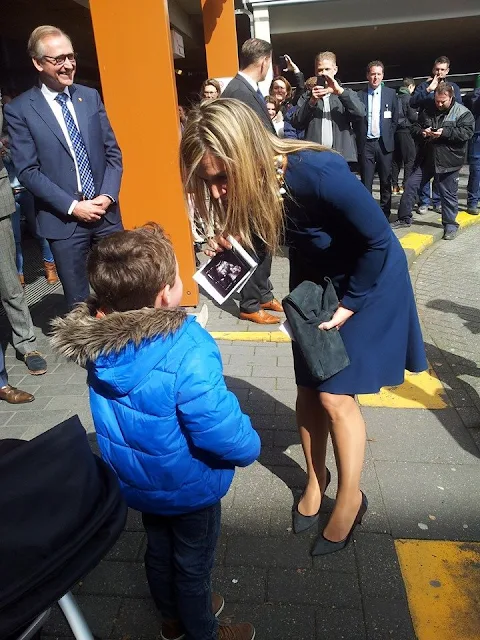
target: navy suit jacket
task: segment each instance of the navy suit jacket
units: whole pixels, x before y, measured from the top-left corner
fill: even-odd
[[[395,90],[382,85],[381,94],[380,129],[382,142],[387,153],[393,152],[395,144],[394,137],[398,122],[398,102]],[[366,108],[366,115],[364,119],[364,125],[362,129],[364,133],[365,139],[368,129],[368,88],[357,93]],[[391,118],[384,118],[385,111],[391,111]]]
[[[56,118],[40,89],[36,86],[17,97],[5,107],[5,115],[11,139],[12,158],[19,181],[34,195],[38,231],[40,235],[49,239],[66,239],[72,236],[77,226],[77,219],[67,212],[75,199],[78,188],[74,161],[64,136]],[[73,84],[69,89],[79,126],[88,154],[95,184],[95,195],[107,194],[116,200],[108,209],[104,217],[113,225],[121,220],[118,202],[122,173],[122,156],[99,94],[95,89]]]
[[[266,106],[265,100],[261,98],[253,88],[241,75],[237,74],[229,83],[223,92],[221,98],[234,98],[240,100],[254,110],[269,131],[276,135],[275,129],[273,125]]]

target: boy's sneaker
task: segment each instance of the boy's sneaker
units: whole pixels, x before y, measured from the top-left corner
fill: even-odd
[[[162,620],[161,637],[162,640],[183,640],[184,636],[182,624],[180,620]],[[212,592],[212,611],[216,618],[222,613],[225,605],[225,599],[220,595]]]
[[[417,212],[420,215],[424,215],[428,213],[428,207],[424,205],[422,205],[418,207]]]
[[[254,640],[255,636],[255,629],[253,625],[249,623],[238,623],[240,624],[224,625],[220,625],[218,629],[218,640]]]

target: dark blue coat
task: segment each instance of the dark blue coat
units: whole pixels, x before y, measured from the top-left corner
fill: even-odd
[[[19,181],[34,195],[38,230],[41,236],[51,239],[65,239],[73,235],[78,221],[67,213],[73,201],[79,198],[75,195],[78,188],[74,161],[65,138],[52,110],[38,86],[34,87],[16,98],[5,107],[5,115],[11,139],[12,157]],[[112,225],[120,221],[118,201],[122,172],[122,159],[120,150],[99,95],[95,89],[73,84],[69,89],[79,126],[88,154],[94,179],[96,195],[106,194],[112,197],[116,202],[109,207],[105,217]]]
[[[432,81],[426,81],[418,85],[417,85],[412,95],[410,102],[410,106],[413,108],[423,108],[431,102],[433,103],[435,92],[427,92],[427,88]],[[456,83],[446,80],[454,88],[455,99],[457,103],[462,104],[462,99],[459,87]]]
[[[354,174],[340,155],[329,152],[305,151],[289,155],[285,177],[291,199],[287,200],[287,231],[290,249],[291,273],[291,289],[306,279],[324,285],[324,277],[329,276],[335,286],[339,299],[345,307],[356,313],[339,329],[351,364],[319,385],[309,374],[306,366],[294,344],[294,359],[297,384],[336,394],[376,393],[381,387],[402,384],[405,370],[420,371],[428,367],[405,254],[379,206]]]

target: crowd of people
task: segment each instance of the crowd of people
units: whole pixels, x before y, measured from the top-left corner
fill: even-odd
[[[274,77],[267,100],[258,87],[271,66],[272,46],[253,38],[242,45],[240,71],[224,90],[214,78],[203,82],[200,104],[179,113],[181,133],[180,156],[185,195],[203,229],[210,229],[207,252],[211,255],[229,248],[228,235],[234,236],[259,264],[241,292],[240,317],[259,323],[275,324],[283,305],[275,298],[269,278],[272,258],[284,242],[289,248],[290,290],[308,281],[321,285],[331,281],[339,301],[333,316],[318,326],[320,332],[339,331],[350,364],[324,380],[314,375],[298,343],[292,343],[297,394],[296,417],[307,468],[306,488],[292,508],[292,530],[298,536],[318,524],[322,499],[332,476],[325,463],[329,436],[334,447],[338,479],[335,507],[310,551],[315,557],[344,550],[369,505],[360,487],[366,437],[365,425],[355,397],[403,382],[405,371],[425,371],[427,362],[405,254],[390,225],[392,161],[405,162],[404,187],[397,226],[409,226],[415,197],[433,176],[437,180],[447,240],[455,235],[453,209],[456,179],[468,142],[474,134],[474,116],[461,102],[454,84],[447,82],[448,60],[438,58],[432,78],[413,90],[408,78],[399,96],[383,84],[384,65],[377,59],[367,66],[368,88],[358,93],[340,85],[334,53],[324,52],[316,57],[316,76],[306,81],[289,56],[284,57],[286,67],[295,77],[295,91],[285,76]],[[69,313],[54,320],[52,343],[56,351],[87,368],[90,403],[101,454],[115,472],[128,505],[142,513],[147,539],[145,566],[151,594],[162,616],[162,640],[254,640],[255,630],[250,623],[224,624],[216,620],[225,606],[222,596],[211,592],[211,576],[221,517],[221,502],[233,479],[235,467],[252,464],[260,454],[260,438],[223,379],[220,351],[211,336],[180,307],[183,287],[173,246],[160,227],[153,223],[131,231],[123,231],[118,201],[122,172],[122,156],[98,92],[75,83],[76,57],[70,37],[53,25],[33,30],[27,47],[40,82],[5,106],[9,138],[6,144],[14,184],[0,163],[0,294],[12,326],[15,346],[33,374],[46,373],[46,362],[36,350],[32,324],[19,274],[11,216],[15,214],[15,188],[25,189],[32,196],[37,236],[46,241],[63,289]],[[9,385],[0,351],[0,398],[12,403],[31,402],[34,397]],[[374,172],[380,175],[380,207],[371,195]],[[418,147],[399,137],[409,135]]]

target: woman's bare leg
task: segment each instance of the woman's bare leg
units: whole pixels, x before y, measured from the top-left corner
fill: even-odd
[[[325,487],[326,481],[325,461],[327,443],[330,425],[329,417],[320,402],[318,391],[305,387],[297,387],[296,419],[307,467],[307,484],[298,506],[299,513],[308,516],[315,515],[319,511],[322,495],[322,491]]]
[[[366,436],[365,424],[358,405],[353,397],[348,395],[338,395],[320,392],[320,400],[331,421],[331,427],[330,431],[338,470],[338,488],[335,506],[328,523],[323,532],[324,537],[334,542],[341,541],[348,535],[361,504],[360,481],[364,459]]]

